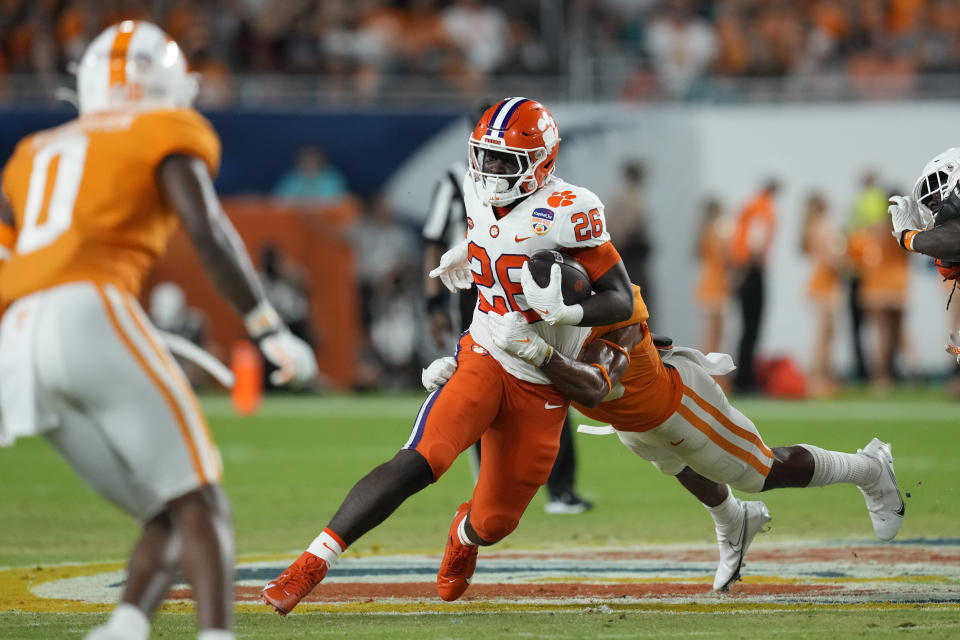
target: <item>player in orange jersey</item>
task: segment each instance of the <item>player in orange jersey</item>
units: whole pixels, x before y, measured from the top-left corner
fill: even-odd
[[[634,312],[629,320],[613,325],[594,328],[577,360],[555,350],[539,367],[557,389],[573,400],[573,406],[588,417],[610,423],[624,445],[639,456],[652,462],[662,473],[673,476],[706,506],[715,522],[721,558],[714,580],[714,590],[725,591],[738,577],[747,548],[770,517],[763,502],[743,502],[733,497],[727,486],[751,493],[784,487],[822,486],[844,482],[856,484],[863,491],[876,535],[885,540],[893,539],[902,524],[904,505],[894,475],[889,445],[874,439],[860,453],[851,454],[829,451],[807,444],[768,449],[751,421],[730,405],[724,393],[712,377],[733,370],[732,361],[724,354],[705,355],[693,349],[673,348],[663,360],[646,325],[649,314],[636,286]],[[499,345],[508,352],[525,350],[543,340],[519,314],[508,314],[499,318],[494,334]],[[443,358],[431,364],[424,376],[426,386],[442,386],[458,363]]]
[[[233,543],[229,506],[221,487],[221,461],[193,392],[136,299],[144,276],[181,222],[186,228],[210,277],[239,313],[267,359],[277,365],[275,380],[303,383],[315,376],[316,363],[310,347],[290,334],[266,299],[242,243],[220,206],[211,181],[220,161],[220,142],[207,120],[189,107],[197,89],[178,46],[152,23],[128,21],[109,27],[90,44],[77,70],[80,117],[64,125],[29,136],[20,142],[3,171],[0,234],[5,259],[0,267],[0,304],[6,309],[0,329],[0,436],[7,445],[17,436],[41,434],[92,488],[140,521],[144,531],[131,553],[123,597],[107,623],[87,634],[93,640],[147,640],[150,617],[178,571],[190,581],[197,606],[199,637],[205,640],[232,639]]]

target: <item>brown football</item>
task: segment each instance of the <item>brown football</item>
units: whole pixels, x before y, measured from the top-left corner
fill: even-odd
[[[549,283],[551,269],[553,264],[559,264],[561,268],[561,288],[565,305],[571,305],[579,303],[592,294],[590,277],[584,267],[572,257],[561,252],[552,250],[541,250],[534,253],[529,260],[529,268],[534,280],[539,286],[546,287]]]

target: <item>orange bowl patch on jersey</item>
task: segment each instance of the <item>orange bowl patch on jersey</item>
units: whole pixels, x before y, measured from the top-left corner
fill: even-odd
[[[531,215],[531,229],[538,235],[544,235],[549,230],[553,223],[555,215],[552,210],[545,208],[536,208]]]

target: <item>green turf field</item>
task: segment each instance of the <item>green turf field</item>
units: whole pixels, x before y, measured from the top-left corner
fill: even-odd
[[[351,485],[372,467],[390,457],[405,442],[422,395],[270,398],[256,418],[235,417],[223,397],[204,398],[214,435],[224,456],[227,490],[233,504],[239,558],[298,553],[323,527]],[[775,617],[779,637],[857,636],[882,637],[920,632],[925,637],[960,637],[960,609],[908,606],[884,611],[811,607],[774,614],[761,609],[731,613],[661,612],[582,607],[537,613],[387,616],[312,612],[285,620],[245,610],[238,619],[239,637],[272,638],[333,636],[375,638],[605,637],[758,637],[767,635]],[[787,403],[747,399],[735,405],[754,419],[769,446],[804,442],[852,452],[875,436],[892,442],[900,488],[909,493],[906,521],[899,538],[957,538],[960,528],[957,450],[960,406],[934,390],[919,393],[901,392],[884,400],[854,393],[832,401]],[[512,550],[570,549],[675,543],[714,543],[712,523],[705,511],[670,478],[664,477],[623,448],[614,436],[577,435],[579,492],[596,503],[595,510],[576,516],[553,516],[543,513],[544,495],[536,498],[517,531],[496,548]],[[122,562],[136,535],[135,524],[83,486],[43,441],[28,438],[0,452],[3,487],[0,500],[0,566],[38,570],[61,563]],[[777,491],[763,495],[774,520],[763,541],[767,545],[796,540],[871,540],[872,533],[860,493],[852,486]],[[362,555],[407,552],[440,554],[454,509],[471,494],[469,465],[458,462],[440,482],[407,501],[390,520],[357,543],[349,552]],[[19,612],[9,597],[0,618],[0,638],[75,638],[103,617],[103,613]],[[165,611],[156,622],[154,638],[194,638],[192,615]]]

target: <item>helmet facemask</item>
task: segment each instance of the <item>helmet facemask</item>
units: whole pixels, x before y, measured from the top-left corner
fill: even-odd
[[[528,150],[477,141],[471,138],[469,142],[469,171],[480,197],[487,203],[498,206],[504,206],[536,190],[539,186],[535,174],[536,170],[548,155],[543,148]]]
[[[945,195],[944,191],[946,190],[949,180],[949,174],[945,171],[940,170],[933,173],[920,179],[916,185],[914,191],[914,196],[917,202],[928,210],[934,218],[939,211],[940,205]]]
[[[939,224],[943,205],[950,197],[952,192],[956,190],[960,181],[960,156],[955,149],[950,149],[933,159],[926,167],[924,173],[915,184],[912,195],[918,204],[921,215],[925,221],[929,221],[926,228]]]

